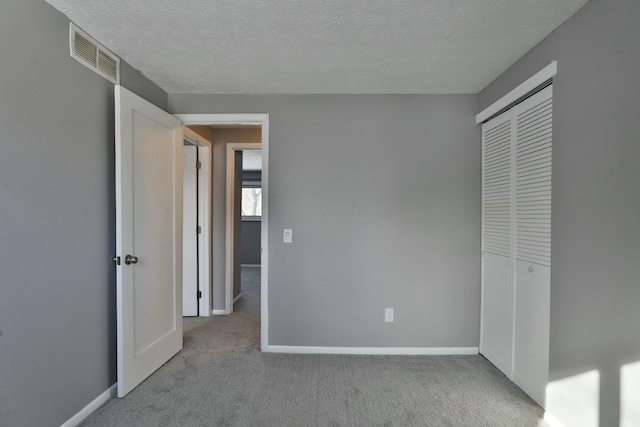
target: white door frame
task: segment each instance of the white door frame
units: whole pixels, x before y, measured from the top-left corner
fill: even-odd
[[[212,190],[212,144],[204,138],[192,130],[185,126],[183,129],[185,139],[196,145],[198,152],[198,157],[201,167],[198,171],[198,224],[203,228],[198,240],[198,278],[202,295],[198,302],[200,317],[210,317],[212,310],[212,277],[211,260],[212,246],[211,231],[212,217],[211,212]]]
[[[226,245],[225,270],[225,310],[226,314],[232,314],[234,301],[233,294],[234,272],[234,265],[235,261],[234,252],[235,247],[234,242],[234,229],[236,216],[234,198],[234,190],[237,184],[242,185],[242,182],[236,184],[235,175],[236,170],[235,155],[235,151],[252,150],[262,150],[262,143],[226,143]]]
[[[185,126],[199,125],[210,126],[261,126],[263,159],[262,170],[262,212],[261,247],[261,345],[262,351],[267,351],[268,343],[269,318],[268,305],[268,188],[269,155],[269,114],[173,114],[182,121]],[[230,289],[226,288],[226,304],[229,299]],[[229,232],[229,222],[227,222],[227,235]],[[227,279],[225,284],[230,283]]]

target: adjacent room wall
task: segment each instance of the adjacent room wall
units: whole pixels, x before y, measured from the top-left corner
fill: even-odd
[[[479,339],[480,273],[480,131],[473,120],[478,107],[476,95],[429,96],[337,95],[261,96],[169,95],[169,109],[175,113],[270,113],[269,181],[269,285],[269,345],[373,347],[477,347]],[[293,228],[293,244],[282,244],[283,228]],[[395,308],[395,323],[384,323],[384,308]]]
[[[60,426],[116,382],[115,269],[111,260],[115,251],[114,134],[113,85],[69,57],[69,21],[49,5],[39,0],[3,0],[0,4],[0,52],[3,58],[0,75],[0,252],[0,423],[3,427],[20,426]],[[166,107],[167,95],[129,66],[122,63],[122,84],[162,107]]]
[[[241,249],[241,263],[244,265],[261,265],[261,221],[258,219],[243,219],[242,223],[241,240],[242,238]]]
[[[640,3],[636,0],[591,0],[588,4],[503,75],[479,94],[481,110],[554,60],[558,60],[558,73],[554,81],[554,122],[551,302],[551,380],[558,383],[582,373],[596,371],[599,377],[594,390],[600,401],[600,426],[617,426],[619,419],[626,419],[627,412],[620,413],[620,402],[634,402],[636,409],[640,403],[640,390],[633,395],[621,395],[621,369],[640,360],[640,340],[638,335],[640,290],[640,245],[640,84],[640,57],[637,50],[640,45]],[[568,410],[574,402],[562,402],[561,412]]]
[[[261,129],[257,127],[244,127],[240,128],[228,127],[212,128],[213,152],[213,205],[212,210],[213,232],[213,310],[225,310],[225,291],[226,215],[226,143],[261,143]]]

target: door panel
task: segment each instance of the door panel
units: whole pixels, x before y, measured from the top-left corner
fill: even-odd
[[[516,158],[515,167],[516,171],[515,182],[516,211],[515,216],[515,258],[529,263],[550,266],[551,256],[551,202],[552,180],[552,87],[548,87],[524,101],[516,109]]]
[[[177,119],[120,86],[115,87],[116,112],[116,250],[121,262],[117,267],[117,330],[118,352],[118,396],[123,397],[182,348],[182,125]],[[127,262],[127,256],[137,257],[137,262]]]
[[[483,262],[483,283],[481,333],[480,353],[484,356],[507,376],[511,378],[512,340],[512,310],[511,263],[509,258],[489,254],[485,254]]]
[[[539,404],[545,407],[545,391],[548,380],[550,324],[550,294],[552,167],[552,114],[553,110],[552,85],[521,102],[516,108],[516,129],[515,196],[516,202],[515,225],[514,334],[513,381]]]
[[[515,276],[514,350],[513,381],[540,405],[545,407],[545,389],[548,381],[549,365],[550,313],[550,292],[549,267],[525,262],[517,261]]]
[[[513,129],[512,112],[508,111],[483,125],[482,224],[482,296],[480,353],[511,379],[512,369],[512,299],[513,295],[512,276],[513,269],[512,256],[512,220],[513,216],[512,189],[512,167],[513,156],[512,139]]]
[[[184,145],[184,164],[183,225],[183,316],[198,316],[198,300],[197,296],[198,288],[198,246],[197,235],[198,217],[197,171],[196,167],[197,157],[197,147],[190,145]]]

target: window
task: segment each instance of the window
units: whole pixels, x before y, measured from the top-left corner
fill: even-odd
[[[260,188],[252,188],[242,187],[242,217],[261,217],[262,203],[261,193],[262,189]]]

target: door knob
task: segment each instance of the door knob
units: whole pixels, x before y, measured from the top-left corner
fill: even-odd
[[[126,265],[135,264],[138,262],[138,256],[126,255],[124,261]]]

